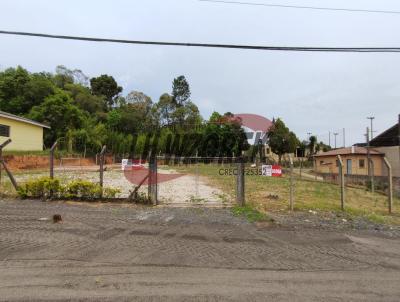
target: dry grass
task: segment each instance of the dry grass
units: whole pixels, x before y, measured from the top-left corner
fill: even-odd
[[[246,181],[245,186],[247,203],[251,205],[258,210],[265,213],[270,212],[288,212],[289,190],[289,178],[285,176],[280,178],[264,177],[263,176],[246,176]],[[348,215],[357,216],[362,216],[372,221],[380,223],[396,224],[400,225],[400,199],[394,198],[392,215],[388,215],[388,200],[387,196],[381,193],[372,193],[363,188],[358,188],[346,187],[346,195],[345,210]],[[340,188],[338,185],[311,180],[296,178],[295,183],[294,199],[295,205],[295,210],[303,211],[310,210],[314,210],[322,212],[341,212],[340,205]],[[197,173],[208,178],[211,184],[220,188],[233,197],[235,193],[235,177],[231,176],[219,175],[220,169],[225,167],[214,165],[199,165],[197,168],[193,166],[183,167],[178,168],[187,173]]]

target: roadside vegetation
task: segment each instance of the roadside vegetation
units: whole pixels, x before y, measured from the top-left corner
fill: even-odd
[[[120,191],[117,189],[105,187],[103,188],[98,184],[89,181],[77,179],[63,185],[59,178],[41,177],[40,178],[29,180],[20,187],[17,193],[22,198],[35,198],[46,199],[50,198],[65,199],[97,200],[102,198],[107,199],[115,198]]]
[[[335,184],[312,180],[295,178],[294,201],[294,211],[301,211],[333,212],[339,215],[345,215],[349,218],[356,217],[363,217],[371,221],[378,223],[393,224],[400,225],[400,200],[394,197],[393,210],[392,216],[388,214],[388,199],[386,195],[380,192],[372,193],[365,188],[347,187],[346,192],[345,214],[340,210],[340,190],[339,186]],[[263,214],[274,213],[280,213],[284,214],[289,212],[289,178],[285,175],[280,178],[256,176],[245,176],[246,204]],[[222,169],[226,168],[229,166],[211,165],[205,165],[201,164],[196,168],[195,166],[177,167],[181,171],[186,173],[193,174],[198,173],[213,185],[218,187],[228,194],[233,202],[235,201],[235,176],[220,175]]]

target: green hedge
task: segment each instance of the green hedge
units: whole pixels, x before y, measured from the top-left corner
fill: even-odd
[[[19,188],[18,193],[22,198],[40,198],[45,199],[51,197],[57,198],[93,200],[99,199],[102,197],[107,199],[111,198],[115,198],[120,191],[119,189],[111,188],[106,187],[102,189],[100,185],[98,184],[83,180],[78,179],[64,185],[62,185],[59,179],[51,179],[49,176],[27,181],[23,186]]]

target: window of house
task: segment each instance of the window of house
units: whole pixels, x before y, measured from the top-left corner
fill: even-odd
[[[321,162],[320,160],[320,165],[323,165],[324,163],[323,159]]]
[[[359,168],[365,168],[365,160],[364,159],[360,159],[359,162]]]
[[[7,137],[11,136],[10,135],[10,126],[5,125],[1,125],[0,123],[0,136]]]

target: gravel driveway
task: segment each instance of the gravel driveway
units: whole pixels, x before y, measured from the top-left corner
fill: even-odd
[[[182,205],[205,204],[216,207],[223,207],[229,205],[234,198],[228,195],[218,188],[211,186],[207,180],[200,176],[196,175],[183,175],[175,179],[164,182],[158,183],[158,196],[159,202],[165,204]],[[64,168],[57,168],[55,171],[55,176],[64,182],[68,182],[72,180],[79,179],[87,180],[95,183],[99,183],[99,174],[97,166],[75,168],[77,167]],[[126,199],[137,184],[132,184],[124,175],[123,171],[115,167],[112,169],[110,168],[104,172],[104,186],[114,188],[118,188],[121,192],[117,197]],[[26,182],[28,179],[37,178],[48,175],[48,172],[38,172],[33,174],[16,174],[16,180],[20,183]],[[176,172],[172,169],[159,168],[159,174],[168,174]],[[147,185],[143,185],[138,191],[147,195]]]

